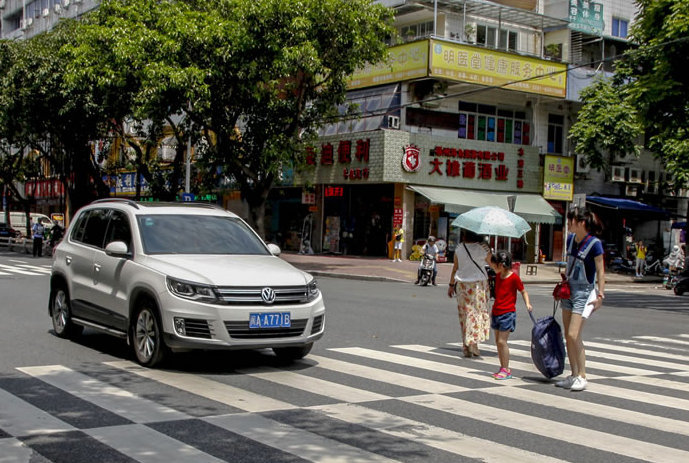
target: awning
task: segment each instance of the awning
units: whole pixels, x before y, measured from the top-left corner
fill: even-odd
[[[432,203],[445,205],[445,212],[460,214],[477,207],[494,206],[509,210],[508,201],[508,196],[516,196],[514,212],[530,223],[540,223],[551,224],[560,223],[561,216],[542,196],[534,194],[514,194],[485,192],[474,190],[457,189],[409,185],[408,188],[428,198]]]
[[[637,212],[659,216],[667,217],[671,214],[666,210],[637,201],[628,199],[597,196],[587,196],[586,201],[597,206],[615,210],[624,211]]]

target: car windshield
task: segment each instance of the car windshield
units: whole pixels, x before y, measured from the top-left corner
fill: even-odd
[[[266,247],[249,227],[242,221],[236,218],[219,216],[197,215],[144,215],[137,217],[145,254],[239,254],[262,255],[270,254]]]

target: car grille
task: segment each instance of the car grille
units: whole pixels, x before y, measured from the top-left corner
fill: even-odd
[[[184,319],[185,325],[185,332],[187,337],[191,337],[209,339],[213,338],[211,329],[207,320],[199,319]]]
[[[294,337],[302,335],[309,319],[302,320],[291,320],[291,327],[281,328],[249,329],[249,321],[242,321],[238,322],[232,321],[226,321],[225,325],[230,337],[238,339],[249,339],[272,338]]]
[[[268,305],[263,300],[261,296],[261,292],[264,287],[220,287],[216,289],[223,304],[231,305]],[[271,287],[275,293],[275,300],[271,305],[301,304],[307,302],[307,289],[305,285],[303,286]]]
[[[312,327],[311,334],[315,334],[321,331],[323,326],[324,315],[315,316]]]

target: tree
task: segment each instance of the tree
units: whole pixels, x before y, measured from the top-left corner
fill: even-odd
[[[579,116],[579,120],[572,128],[571,136],[576,145],[577,152],[585,154],[590,165],[601,167],[607,164],[601,147],[608,143],[606,138],[612,137],[619,146],[628,153],[637,152],[632,146],[639,143],[639,135],[644,135],[645,146],[661,158],[667,171],[673,175],[677,186],[686,185],[689,179],[689,76],[684,69],[683,62],[689,54],[689,2],[682,0],[637,0],[639,13],[631,29],[630,38],[637,46],[626,51],[618,62],[614,79],[582,95],[584,106]],[[602,121],[616,118],[622,122],[622,127],[610,124],[600,129],[595,127]]]
[[[94,104],[94,97],[88,88],[70,87],[60,49],[73,40],[76,23],[71,20],[60,23],[54,30],[25,41],[18,41],[5,46],[5,50],[12,50],[10,64],[0,76],[0,97],[2,101],[0,113],[0,135],[8,149],[18,156],[30,155],[30,160],[35,166],[39,163],[50,168],[49,175],[57,175],[66,187],[68,207],[71,212],[99,196],[107,196],[107,191],[93,158],[90,143],[101,133],[104,116],[99,105]],[[42,169],[36,169],[35,174],[41,176],[46,172]]]
[[[178,154],[184,154],[184,141],[193,136],[198,150],[196,163],[208,189],[223,178],[235,184],[249,205],[250,221],[262,235],[266,198],[282,168],[299,165],[307,143],[314,138],[318,125],[344,101],[348,76],[361,66],[381,61],[387,54],[386,38],[393,34],[391,10],[366,0],[218,0],[208,1],[106,0],[85,25],[84,40],[74,52],[73,70],[80,80],[102,88],[110,86],[128,95],[132,116],[139,121],[150,120],[176,126]],[[176,176],[171,183],[173,188],[179,187]]]

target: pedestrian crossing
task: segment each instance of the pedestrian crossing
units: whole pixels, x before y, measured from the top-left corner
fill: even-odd
[[[461,347],[454,342],[437,346],[413,344],[367,347],[352,346],[323,349],[291,365],[281,365],[270,353],[258,353],[253,361],[205,370],[202,366],[150,370],[124,359],[75,366],[35,365],[17,368],[15,374],[0,376],[0,463],[69,461],[75,463],[98,461],[155,463],[162,462],[411,462],[516,461],[629,462],[634,461],[689,462],[689,353],[686,349],[689,334],[669,336],[636,336],[627,339],[597,338],[586,342],[588,390],[578,393],[558,388],[539,374],[531,362],[529,341],[516,339],[509,342],[513,380],[496,381],[489,375],[498,368],[495,346],[482,345],[482,358],[461,358]]]
[[[49,275],[51,272],[51,264],[37,264],[25,259],[6,259],[4,263],[0,263],[0,277],[5,276],[36,276]]]

